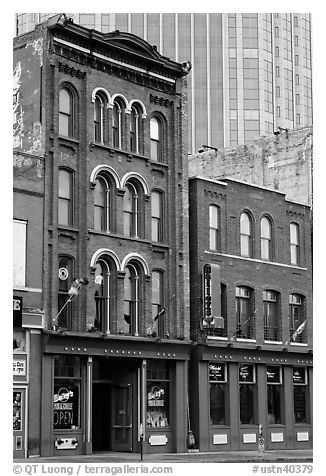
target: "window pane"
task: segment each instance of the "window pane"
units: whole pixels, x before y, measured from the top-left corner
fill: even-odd
[[[225,410],[225,384],[210,384],[210,423],[214,425],[226,425],[225,417],[226,419]]]
[[[241,384],[240,387],[240,420],[241,424],[254,424],[254,396],[253,385]]]
[[[267,393],[268,415],[268,424],[279,424],[283,423],[281,419],[281,391],[282,387],[278,385],[267,385]]]
[[[150,123],[150,137],[151,139],[155,139],[157,142],[159,139],[159,124],[156,118],[151,118]]]
[[[242,213],[240,219],[240,225],[241,233],[245,234],[250,235],[250,220],[247,214],[246,213]]]
[[[245,257],[249,257],[250,255],[249,238],[249,236],[242,235],[241,238],[241,256]]]
[[[265,217],[261,219],[261,237],[268,239],[272,238],[271,237],[271,225],[269,220]]]
[[[60,90],[59,101],[59,111],[66,114],[71,114],[71,97],[69,93],[66,89],[62,89]]]
[[[218,228],[218,208],[215,206],[210,206],[209,209],[209,216],[210,226],[213,228]]]
[[[67,200],[59,198],[58,203],[58,222],[60,225],[64,225],[68,226],[70,224],[69,221],[69,212],[70,204],[69,200]]]
[[[25,286],[26,260],[26,241],[27,223],[15,220],[13,227],[13,284],[17,286]]]
[[[295,386],[293,387],[293,391],[294,411],[295,423],[308,423],[307,412],[307,397],[306,392],[307,394],[307,387],[305,386]]]
[[[70,199],[71,195],[71,174],[67,171],[63,170],[59,170],[59,197],[62,198]]]
[[[69,134],[69,129],[70,117],[62,114],[59,114],[59,134],[67,137],[71,134]]]

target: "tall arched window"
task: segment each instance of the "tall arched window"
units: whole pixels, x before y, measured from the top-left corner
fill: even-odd
[[[298,265],[299,263],[299,225],[295,223],[290,223],[290,257],[291,257],[290,261],[291,265]]]
[[[246,257],[252,257],[252,225],[251,218],[249,214],[245,212],[243,212],[240,217],[240,252],[241,256]]]
[[[150,121],[150,132],[151,154],[151,160],[161,162],[163,161],[162,144],[162,126],[161,121],[159,121],[156,117],[152,117]]]
[[[281,337],[281,327],[278,323],[282,321],[279,318],[279,305],[278,301],[280,296],[274,291],[268,290],[263,292],[264,319],[264,340],[279,341]]]
[[[134,184],[128,182],[125,187],[124,202],[124,235],[129,237],[133,237],[137,238],[139,235],[139,198],[138,191]]]
[[[111,304],[111,275],[110,268],[107,262],[101,259],[96,263],[95,270],[95,291],[94,295],[95,305],[95,317],[93,326],[94,330],[98,330],[105,333],[110,333],[110,326]]]
[[[69,226],[73,225],[73,174],[71,171],[64,169],[59,169],[59,177],[58,200],[58,224],[61,225]]]
[[[138,154],[141,153],[141,113],[138,108],[134,104],[131,109],[130,120],[130,137],[129,135],[130,143],[130,151]]]
[[[113,147],[115,147],[121,149],[122,145],[122,119],[123,107],[122,103],[118,100],[115,100],[113,105],[112,120],[112,127]]]
[[[269,218],[265,216],[261,220],[260,229],[261,227],[261,259],[266,260],[271,260],[272,258],[272,226],[271,222]]]
[[[59,135],[67,137],[74,137],[74,112],[73,95],[71,91],[67,88],[61,88],[59,95]]]
[[[157,335],[163,338],[165,337],[165,322],[166,316],[164,311],[163,302],[163,275],[162,271],[152,271],[152,307],[153,329],[153,334]]]
[[[58,317],[56,325],[62,329],[72,329],[72,318],[73,312],[74,302],[72,301],[66,304],[69,300],[69,296],[68,292],[74,280],[74,263],[73,258],[66,256],[59,256],[58,277]]]
[[[96,230],[105,231],[109,232],[111,228],[111,191],[110,184],[107,179],[101,176],[98,176],[95,182],[94,197],[94,229]]]
[[[139,334],[139,314],[140,292],[140,278],[138,270],[136,266],[132,264],[128,264],[125,269],[124,288],[124,319],[122,323],[122,327],[121,331],[126,334],[137,335]]]
[[[290,334],[291,340],[296,342],[305,343],[307,338],[306,329],[306,319],[307,319],[305,307],[305,300],[304,296],[297,294],[289,294],[289,320]]]
[[[94,138],[95,142],[102,143],[104,143],[104,131],[105,115],[106,101],[101,93],[97,93],[95,97],[94,108]]]
[[[209,208],[209,249],[215,251],[219,251],[220,247],[220,232],[219,234],[220,228],[220,215],[219,211],[220,211],[219,207],[214,205],[210,205]]]
[[[163,242],[163,231],[164,227],[163,222],[163,196],[162,192],[158,191],[152,191],[151,198],[151,203],[152,225],[152,241],[159,242]]]
[[[254,301],[254,297],[253,292],[249,287],[240,286],[236,288],[236,304],[237,326],[237,337],[241,338],[254,339],[255,337],[255,320]]]

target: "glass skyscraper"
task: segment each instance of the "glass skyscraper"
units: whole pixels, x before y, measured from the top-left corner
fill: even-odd
[[[260,135],[271,134],[279,128],[295,129],[312,125],[312,76],[311,53],[311,14],[281,13],[91,13],[66,13],[75,23],[104,32],[116,30],[125,31],[135,34],[155,45],[160,53],[178,62],[191,60],[192,70],[188,76],[189,152],[194,153],[204,145],[220,148],[244,143]],[[53,15],[46,13],[23,13],[16,15],[16,34],[21,34],[33,29],[35,25]]]

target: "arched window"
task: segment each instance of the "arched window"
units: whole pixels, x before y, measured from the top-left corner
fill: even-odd
[[[165,327],[166,316],[164,311],[163,300],[163,288],[164,290],[163,281],[163,271],[152,271],[152,307],[153,329],[153,334],[162,338],[166,337],[165,336]]]
[[[163,193],[159,191],[152,191],[151,198],[151,202],[152,224],[152,241],[159,242],[163,242],[163,232],[164,228],[163,221]]]
[[[122,103],[118,100],[115,100],[113,105],[112,120],[112,127],[113,147],[115,147],[121,149],[122,147],[122,119],[123,107]]]
[[[299,225],[295,223],[290,223],[290,257],[291,257],[290,261],[291,265],[298,265],[299,263]]]
[[[138,108],[134,104],[131,109],[130,120],[130,151],[138,154],[141,153],[141,113]]]
[[[74,137],[74,110],[73,95],[69,88],[64,88],[60,89],[59,98],[59,135],[67,137]]]
[[[133,237],[138,238],[139,234],[139,196],[138,191],[135,185],[131,182],[127,182],[125,189],[124,200],[124,235],[128,237]]]
[[[136,266],[132,264],[128,264],[125,269],[124,288],[124,318],[122,324],[122,329],[120,329],[124,334],[139,335],[139,314],[140,292],[140,278],[138,270]]]
[[[110,232],[111,228],[111,187],[109,181],[105,178],[101,176],[98,176],[95,182],[94,197],[94,229],[97,230]]]
[[[163,161],[162,140],[162,123],[156,117],[152,117],[150,121],[150,132],[151,154],[151,160],[161,162]]]
[[[305,343],[307,338],[306,331],[306,322],[305,299],[303,295],[297,294],[290,294],[289,299],[289,318],[290,336],[291,340],[297,342],[301,343]]]
[[[210,205],[209,208],[209,249],[215,251],[219,251],[220,247],[220,211],[219,207],[214,205]]]
[[[106,101],[101,93],[97,93],[95,97],[94,106],[94,138],[95,142],[102,143],[104,143],[104,137],[105,115]]]
[[[93,326],[94,330],[97,330],[106,333],[110,333],[111,299],[111,273],[110,268],[107,262],[101,259],[96,263],[95,270],[95,291],[94,295],[95,305],[95,317]]]
[[[261,259],[264,260],[271,260],[272,258],[272,226],[271,222],[269,218],[265,216],[261,220],[261,225],[260,223],[261,231]]]
[[[59,263],[58,276],[58,317],[56,325],[61,329],[72,329],[72,319],[74,304],[73,300],[67,304],[69,297],[68,292],[74,280],[74,263],[73,258],[66,256],[59,256],[58,265]]]
[[[58,201],[58,225],[73,226],[73,174],[71,171],[64,169],[59,169],[59,178]]]
[[[253,292],[249,287],[240,286],[236,288],[236,304],[237,326],[237,337],[240,338],[255,339],[255,316],[253,296]]]
[[[246,257],[252,257],[252,223],[251,218],[249,214],[245,212],[243,212],[240,217],[240,252],[241,256]]]
[[[281,327],[280,325],[281,319],[279,319],[279,295],[274,291],[269,290],[267,291],[263,291],[264,318],[264,339],[271,341],[279,341],[281,338]]]

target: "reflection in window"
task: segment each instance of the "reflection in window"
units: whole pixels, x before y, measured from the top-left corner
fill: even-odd
[[[161,129],[161,125],[159,121],[154,116],[150,121],[150,131],[151,153],[151,159],[155,161],[162,162],[162,144]]]
[[[210,205],[209,208],[209,249],[211,250],[218,251],[219,249],[219,207],[218,207],[214,205]]]
[[[113,109],[112,114],[112,129],[113,143],[113,147],[115,147],[121,149],[122,145],[122,109],[123,111],[122,104],[118,101],[114,101]]]
[[[141,145],[140,135],[141,133],[141,114],[139,110],[136,106],[132,106],[131,110],[130,119],[130,151],[133,152],[138,153],[136,154],[141,153],[140,147]]]
[[[152,224],[152,241],[159,242],[163,242],[163,225],[162,221],[163,217],[163,194],[158,191],[153,191],[151,195],[151,202]]]
[[[263,217],[261,220],[261,259],[266,260],[271,260],[271,254],[272,250],[271,246],[272,242],[272,229],[271,222],[267,217]]]
[[[255,424],[254,403],[254,385],[240,384],[240,420],[241,424]]]
[[[109,182],[103,177],[99,176],[95,181],[94,198],[94,229],[102,231],[110,231],[110,212],[111,192]]]
[[[278,321],[277,297],[277,293],[273,291],[263,291],[264,316],[264,340],[278,341],[280,338],[280,333],[281,329],[279,328]]]
[[[67,137],[73,137],[73,97],[71,92],[66,88],[60,89],[59,98],[59,135]]]
[[[299,261],[299,227],[296,223],[291,223],[290,226],[290,254],[291,258],[290,263],[293,265],[298,265]]]
[[[64,169],[59,169],[59,179],[58,202],[58,225],[64,225],[69,226],[73,225],[73,176],[72,172]]]
[[[57,324],[59,328],[64,329],[71,329],[72,323],[72,315],[74,303],[75,302],[71,301],[66,305],[69,298],[68,292],[74,279],[73,274],[73,259],[69,257],[65,256],[61,256],[59,259],[58,296],[58,313],[62,308],[62,311],[58,317],[58,321]]]
[[[170,410],[169,403],[170,379],[169,364],[165,361],[155,361],[149,360],[147,368],[147,406],[146,425],[151,428],[157,428],[168,427],[170,424]]]
[[[290,334],[291,338],[297,342],[302,343],[306,342],[306,331],[304,323],[305,323],[304,302],[304,298],[297,294],[291,294],[289,297],[289,314]]]
[[[95,291],[94,295],[95,305],[95,316],[93,328],[102,332],[109,333],[110,329],[110,294],[111,276],[109,267],[107,263],[103,260],[99,260],[95,267]]]
[[[127,183],[125,188],[124,201],[124,235],[128,237],[138,237],[138,222],[139,218],[138,211],[138,200],[139,198],[136,187],[131,183]]]
[[[119,331],[126,334],[138,335],[139,329],[139,301],[140,297],[139,282],[139,274],[137,269],[134,265],[130,264],[126,268],[125,272],[124,285],[124,318],[120,326]]]
[[[242,213],[240,217],[240,252],[241,256],[246,257],[252,257],[252,241],[251,220],[250,216],[246,213]]]
[[[237,326],[237,337],[251,339],[255,339],[255,315],[253,307],[253,296],[251,291],[249,288],[241,286],[242,287],[236,287],[236,304]]]
[[[162,338],[165,337],[165,314],[158,315],[163,308],[163,273],[160,271],[152,271],[152,307],[153,329],[153,334],[157,335]]]
[[[79,357],[65,356],[55,356],[54,359],[53,412],[53,429],[76,429],[80,428],[81,416],[80,412],[81,406],[81,365]],[[63,403],[64,402],[65,407],[64,412],[62,407]]]

